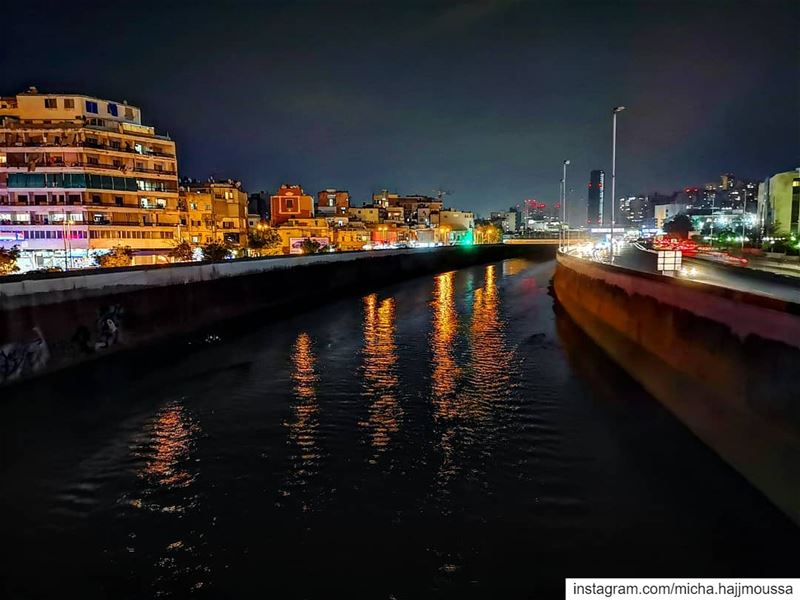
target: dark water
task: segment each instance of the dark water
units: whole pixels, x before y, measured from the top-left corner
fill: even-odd
[[[264,325],[255,317],[249,334],[219,332],[200,348],[183,344],[148,356],[122,357],[93,368],[2,393],[2,597],[160,598],[282,598],[559,597],[565,576],[788,576],[795,567],[799,530],[602,355],[554,305],[547,289],[554,265],[512,260],[411,281]]]

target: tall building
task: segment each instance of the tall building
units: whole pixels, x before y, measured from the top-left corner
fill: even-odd
[[[604,170],[592,170],[590,173],[590,181],[588,187],[587,216],[587,224],[592,225],[603,225],[604,195]]]
[[[143,124],[140,109],[129,104],[78,94],[44,94],[31,87],[27,92],[0,99],[0,246],[18,245],[22,252],[20,267],[25,270],[51,267],[72,268],[91,266],[95,255],[118,245],[132,247],[135,265],[164,261],[177,240],[184,216],[179,210],[176,145],[169,137],[157,134],[154,128]]]
[[[312,219],[315,215],[313,198],[305,194],[300,185],[283,184],[276,193],[270,199],[270,222],[272,226],[279,226],[291,219]]]
[[[241,182],[230,180],[201,182],[190,180],[184,180],[180,188],[181,205],[187,212],[186,226],[181,230],[181,238],[195,245],[201,245],[211,242],[231,244],[237,246],[244,246],[247,242],[248,223],[247,219],[248,209],[248,196],[241,188]]]

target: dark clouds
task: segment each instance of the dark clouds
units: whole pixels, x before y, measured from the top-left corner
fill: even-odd
[[[580,196],[591,168],[610,168],[610,107],[621,103],[630,107],[620,118],[618,191],[625,193],[663,191],[713,180],[724,170],[758,178],[800,164],[800,130],[798,97],[798,9],[793,3],[695,2],[634,2],[308,3],[45,3],[17,3],[4,17],[15,26],[6,28],[0,66],[2,93],[14,93],[34,83],[45,91],[77,91],[130,101],[142,107],[145,120],[170,133],[178,143],[181,172],[194,176],[240,177],[249,190],[272,189],[283,180],[298,181],[311,191],[330,186],[349,188],[360,202],[374,189],[389,187],[405,192],[429,193],[439,186],[455,191],[452,203],[485,212],[533,197],[552,203],[557,194],[561,160],[571,158],[571,177]]]

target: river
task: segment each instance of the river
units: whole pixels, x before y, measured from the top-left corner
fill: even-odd
[[[245,331],[220,328],[149,352],[126,355],[2,392],[2,532],[4,560],[0,591],[4,597],[159,598],[284,598],[561,597],[564,577],[617,576],[787,576],[795,566],[799,530],[601,353],[554,304],[548,288],[554,264],[514,259],[403,282],[368,295],[320,303],[316,310],[286,315],[254,315]]]

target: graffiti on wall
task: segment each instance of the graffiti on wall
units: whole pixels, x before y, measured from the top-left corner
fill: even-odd
[[[13,342],[0,346],[0,383],[12,381],[21,377],[41,370],[45,368],[50,359],[50,352],[41,330],[37,327],[33,327],[33,340],[22,342]]]

